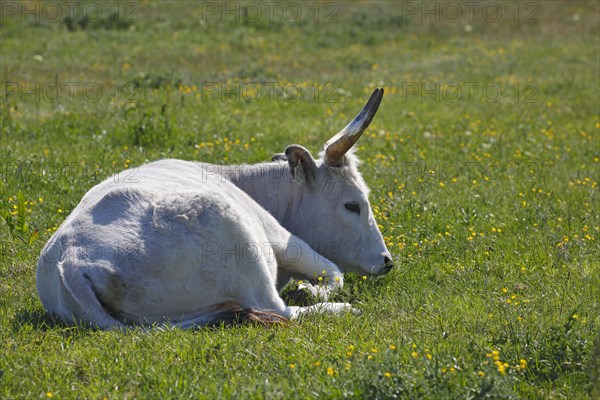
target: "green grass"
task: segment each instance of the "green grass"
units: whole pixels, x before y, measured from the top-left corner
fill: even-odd
[[[320,3],[318,23],[306,2],[302,19],[293,23],[276,7],[273,19],[219,23],[220,14],[204,18],[202,2],[142,2],[129,15],[121,2],[121,17],[109,14],[85,23],[80,12],[69,21],[27,16],[4,9],[0,26],[0,71],[2,83],[0,159],[0,397],[5,398],[398,398],[598,398],[600,394],[600,225],[599,10],[597,2],[524,2],[517,11],[503,2],[503,16],[496,24],[484,18],[480,7],[470,22],[466,7],[459,22],[407,14],[406,4],[422,9],[422,2]],[[261,162],[291,143],[302,143],[314,153],[361,108],[375,86],[387,88],[382,107],[359,146],[363,174],[372,189],[372,206],[398,268],[379,280],[349,275],[337,301],[351,301],[364,312],[359,316],[312,316],[278,329],[255,326],[194,330],[103,332],[64,326],[46,316],[35,292],[35,265],[41,248],[90,187],[123,168],[166,157],[221,163]],[[290,82],[303,93],[297,101],[282,96],[282,87]],[[206,91],[227,83],[241,99]],[[263,96],[253,102],[250,83],[277,82],[259,87]],[[463,90],[463,98],[452,102],[457,86]]]

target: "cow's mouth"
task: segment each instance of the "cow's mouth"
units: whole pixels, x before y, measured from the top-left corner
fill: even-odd
[[[394,267],[394,263],[392,259],[386,256],[384,259],[384,263],[378,267],[365,268],[361,268],[356,272],[364,274],[366,271],[369,275],[376,276],[382,276],[390,272]],[[353,272],[352,270],[348,270],[348,272]]]

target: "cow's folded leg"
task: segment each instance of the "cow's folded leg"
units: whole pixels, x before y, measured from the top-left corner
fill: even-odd
[[[278,267],[294,274],[300,274],[307,280],[314,282],[317,286],[305,283],[300,289],[305,289],[313,295],[323,300],[327,300],[329,294],[334,289],[343,287],[343,274],[335,264],[323,256],[314,251],[306,242],[294,235],[284,230],[277,234],[279,236],[273,244],[274,251],[278,263]],[[286,251],[291,248],[294,249],[296,256],[292,258],[286,256]]]

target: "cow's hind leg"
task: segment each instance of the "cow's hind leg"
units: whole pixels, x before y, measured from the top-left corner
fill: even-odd
[[[76,268],[69,262],[61,262],[58,266],[61,287],[60,294],[62,298],[62,307],[54,311],[64,322],[78,324],[82,323],[91,325],[93,327],[103,329],[123,329],[127,326],[118,321],[110,315],[100,302],[94,289],[93,283],[89,274],[85,272],[85,268]]]

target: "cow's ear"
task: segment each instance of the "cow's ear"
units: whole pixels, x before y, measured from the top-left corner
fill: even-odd
[[[310,184],[316,180],[317,168],[315,161],[309,151],[302,146],[293,144],[285,148],[285,155],[289,164],[291,174],[295,179],[301,183],[306,182]]]

